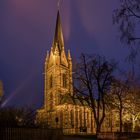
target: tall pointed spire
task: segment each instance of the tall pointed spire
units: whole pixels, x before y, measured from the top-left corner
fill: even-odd
[[[53,49],[54,51],[57,43],[58,45],[59,51],[61,51],[64,47],[64,43],[62,30],[61,21],[60,17],[59,10],[58,10],[56,23],[55,32],[53,43]]]

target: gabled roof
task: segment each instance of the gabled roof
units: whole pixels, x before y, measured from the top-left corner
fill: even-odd
[[[81,100],[77,97],[73,97],[69,94],[64,94],[66,95],[61,95],[60,99],[61,97],[60,101],[60,105],[65,104],[70,104],[84,106],[88,106],[88,103],[86,101],[82,100]]]

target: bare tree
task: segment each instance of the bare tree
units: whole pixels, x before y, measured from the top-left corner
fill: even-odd
[[[105,116],[106,104],[105,97],[108,92],[109,92],[111,83],[113,78],[112,74],[115,68],[115,63],[111,62],[108,62],[105,58],[98,55],[91,56],[89,55],[82,54],[80,58],[80,62],[77,65],[74,76],[75,84],[75,88],[74,88],[76,95],[76,97],[83,97],[80,99],[86,101],[88,105],[92,110],[93,112],[96,125],[96,133],[100,132],[101,130],[101,126],[104,120]]]
[[[113,19],[114,23],[118,24],[119,26],[120,32],[121,30],[121,35],[120,39],[123,40],[129,44],[132,42],[136,41],[140,41],[140,35],[137,30],[138,30],[140,26],[139,27],[140,17],[140,0],[120,0],[120,7],[118,7],[118,8],[114,10]]]
[[[126,82],[119,80],[115,79],[112,83],[111,90],[111,94],[109,96],[111,104],[110,104],[114,110],[115,108],[119,113],[119,126],[120,132],[122,132],[123,124],[123,114],[126,107],[126,98],[128,91],[128,87],[126,83]]]
[[[119,7],[114,10],[113,15],[113,23],[118,26],[120,34],[120,40],[123,44],[124,43],[128,44],[130,51],[126,60],[132,65],[132,70],[131,70],[134,76],[135,71],[136,59],[140,50],[140,32],[140,0],[117,0],[121,2],[120,3]]]
[[[132,125],[132,132],[133,132],[135,131],[136,123],[138,120],[139,118],[140,120],[140,90],[139,86],[135,85],[132,85],[130,89],[129,88],[129,93],[126,97],[126,102],[125,100],[126,104],[126,108],[124,116],[125,120],[130,122]]]

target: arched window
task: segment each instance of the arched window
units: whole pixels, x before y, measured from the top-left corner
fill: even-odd
[[[52,88],[53,86],[53,76],[51,74],[50,78],[49,83],[50,86],[48,87]]]
[[[64,127],[67,127],[69,123],[69,112],[67,108],[64,113],[65,118],[64,119]]]
[[[89,111],[87,111],[87,127],[90,127],[90,124],[89,117],[90,119],[89,115]]]
[[[74,113],[72,109],[70,112],[71,121],[71,125],[73,129],[74,127]]]
[[[79,115],[80,125],[82,126],[83,125],[82,122],[82,117],[83,113],[82,115],[82,110],[79,110]]]
[[[53,108],[53,95],[54,94],[50,93],[49,102],[49,106],[51,111]]]
[[[67,79],[66,74],[62,74],[62,85],[65,89],[67,86]]]

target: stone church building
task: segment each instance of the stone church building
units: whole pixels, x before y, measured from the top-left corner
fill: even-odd
[[[73,100],[70,95],[74,94],[73,93],[72,78],[72,60],[71,55],[69,50],[67,54],[66,55],[64,44],[63,36],[60,17],[59,10],[57,14],[57,15],[55,31],[53,42],[50,50],[47,54],[45,62],[45,70],[44,75],[45,73],[44,82],[44,103],[43,107],[39,109],[37,115],[37,119],[38,123],[42,123],[52,128],[62,128],[65,134],[69,133],[73,134],[84,133],[95,133],[95,126],[93,114],[90,108],[85,104],[85,105],[81,104],[79,100]],[[106,125],[105,128],[107,129]]]
[[[78,133],[84,131],[91,133],[95,132],[95,127],[93,121],[93,115],[91,111],[87,106],[83,106],[79,101],[74,102],[70,95],[73,94],[72,77],[72,60],[71,55],[69,50],[66,56],[66,54],[64,46],[64,43],[62,30],[60,17],[59,10],[57,14],[57,15],[55,31],[54,37],[51,49],[50,50],[47,54],[45,62],[45,72],[44,99],[44,104],[42,108],[38,110],[38,113],[37,118],[40,123],[47,123],[48,126],[54,128],[63,128],[63,132],[66,133]]]

